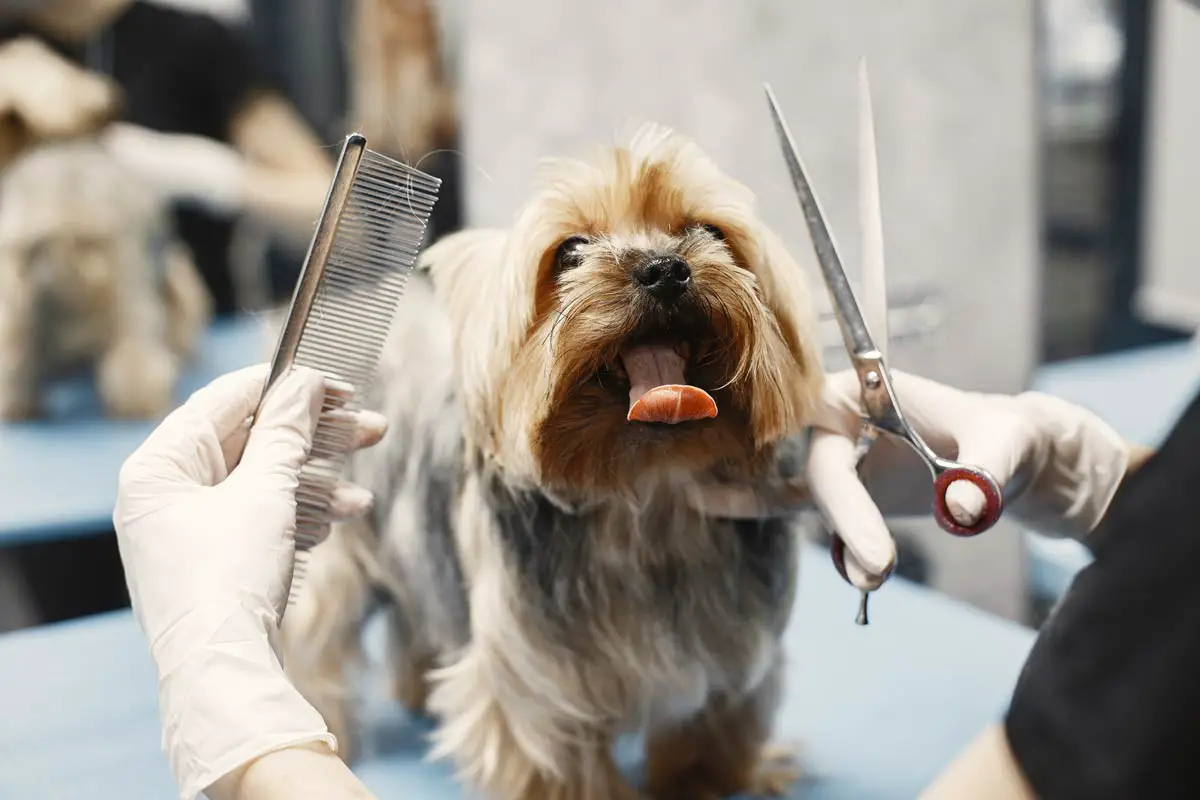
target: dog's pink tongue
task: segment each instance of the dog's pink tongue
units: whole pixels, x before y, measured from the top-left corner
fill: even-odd
[[[717,417],[717,407],[712,397],[702,389],[686,384],[684,375],[686,360],[671,347],[663,345],[641,345],[625,351],[620,355],[630,382],[630,408],[627,417],[628,421],[671,424]]]

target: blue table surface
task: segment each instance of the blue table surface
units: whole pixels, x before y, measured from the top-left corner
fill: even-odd
[[[53,415],[45,421],[0,424],[0,546],[109,530],[120,464],[152,431],[155,422],[124,422],[105,420],[100,416],[94,393],[88,381],[72,381],[56,387],[50,398]],[[270,359],[269,342],[257,318],[247,317],[216,323],[207,334],[201,349],[181,379],[176,391],[179,402],[220,374]]]
[[[1151,346],[1110,355],[1088,357],[1047,365],[1036,372],[1033,388],[1089,408],[1129,441],[1153,447],[1160,443],[1200,388],[1200,344],[1199,340]],[[1029,556],[1027,576],[1031,593],[1038,597],[1053,601],[1065,592],[1077,573],[1091,561],[1090,552],[1081,544],[1072,540],[1049,539],[1032,532],[1026,538]]]
[[[1151,346],[1110,355],[1081,358],[1043,366],[1035,374],[1033,388],[1076,403],[1092,410],[1129,440],[1150,446],[1159,444],[1200,387],[1200,340]]]
[[[1000,717],[1032,639],[1032,632],[897,578],[873,596],[871,625],[861,629],[852,623],[858,597],[838,579],[823,552],[805,546],[797,612],[786,637],[790,655],[789,688],[778,727],[781,739],[802,745],[812,780],[793,795],[814,800],[911,799],[981,728]],[[177,796],[161,751],[154,673],[145,644],[128,612],[121,612],[0,636],[0,798],[168,798]],[[381,798],[451,798],[463,796],[444,765],[425,762],[424,728],[411,722],[391,703],[373,696],[365,702],[370,735],[368,754],[355,770]],[[367,633],[371,651],[379,653],[377,631]]]

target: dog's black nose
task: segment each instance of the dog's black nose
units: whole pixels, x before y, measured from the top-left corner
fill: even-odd
[[[659,300],[670,301],[677,299],[691,284],[691,270],[686,261],[677,256],[663,256],[649,259],[635,268],[633,274],[638,283]]]

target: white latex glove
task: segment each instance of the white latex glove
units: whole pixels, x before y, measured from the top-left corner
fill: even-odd
[[[159,132],[127,123],[113,123],[101,133],[100,140],[117,159],[170,200],[195,202],[215,212],[230,215],[241,210],[244,200],[246,177],[245,161],[235,149],[215,140],[195,135]]]
[[[268,752],[300,743],[322,741],[336,751],[336,742],[321,717],[287,680],[272,646],[292,569],[296,487],[321,411],[325,382],[315,370],[297,369],[274,388],[248,437],[246,424],[259,399],[268,370],[264,365],[225,375],[199,391],[171,414],[128,459],[121,470],[114,521],[135,617],[147,637],[158,674],[164,748],[184,800],[190,800],[228,772]],[[339,517],[356,516],[371,508],[371,493],[351,484],[341,484],[334,493],[332,512]],[[371,445],[381,438],[386,426],[380,414],[358,412],[354,448]],[[234,461],[244,441],[245,449],[239,464]]]
[[[1004,513],[1047,535],[1079,537],[1089,532],[1102,518],[1125,473],[1130,457],[1130,446],[1094,413],[1057,398],[1031,391],[1015,396],[972,393],[892,370],[893,385],[908,422],[939,455],[987,469],[1004,489],[1017,476],[1024,484],[1023,492],[1007,499]],[[895,557],[882,515],[929,514],[932,501],[932,481],[929,471],[906,444],[882,434],[865,461],[862,479],[872,488],[869,494],[855,469],[855,445],[861,425],[858,375],[849,370],[828,376],[816,416],[805,476],[818,506],[847,544],[847,572],[859,588],[874,588]],[[984,495],[975,485],[960,480],[949,487],[946,500],[951,513],[961,525],[975,525],[984,511]]]

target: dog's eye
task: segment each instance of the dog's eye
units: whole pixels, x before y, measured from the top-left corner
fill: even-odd
[[[580,252],[581,247],[589,243],[584,236],[572,236],[562,242],[558,247],[555,253],[555,270],[561,272],[579,266],[582,260]]]
[[[724,241],[726,237],[722,229],[712,224],[699,224],[695,226],[699,231],[700,229],[718,241]]]

